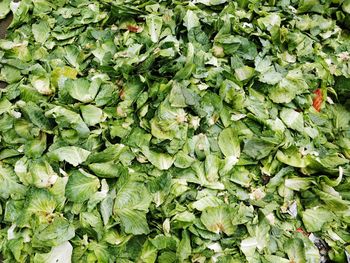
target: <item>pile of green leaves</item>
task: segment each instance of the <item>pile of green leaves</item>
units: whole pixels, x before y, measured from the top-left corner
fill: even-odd
[[[6,38],[0,41],[0,80],[9,84],[0,93],[0,250],[5,262],[63,263],[74,262],[126,263],[130,262],[159,263],[184,262],[259,262],[263,263],[312,262],[346,262],[350,252],[350,114],[349,110],[350,84],[350,0],[236,0],[162,0],[23,0],[19,2],[4,0],[0,4],[0,19],[12,12],[14,17]],[[321,104],[314,108],[316,98]]]

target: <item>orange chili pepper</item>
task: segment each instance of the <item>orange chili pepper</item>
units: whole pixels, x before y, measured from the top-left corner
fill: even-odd
[[[323,97],[321,89],[320,90],[319,88],[315,90],[314,93],[316,95],[313,100],[313,106],[316,110],[316,111],[320,112],[322,103],[323,101]]]

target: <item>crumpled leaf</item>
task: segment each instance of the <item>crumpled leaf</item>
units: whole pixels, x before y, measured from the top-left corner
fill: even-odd
[[[75,230],[73,226],[69,223],[67,219],[61,218],[57,218],[50,224],[45,224],[40,226],[35,232],[33,238],[33,246],[38,247],[53,246],[57,246],[71,239],[75,236]]]
[[[224,206],[220,206],[218,207],[211,207],[204,210],[202,214],[201,219],[202,222],[206,227],[209,231],[213,232],[218,234],[223,233],[230,235],[234,233],[235,229],[230,219],[231,219],[231,212],[229,208]]]
[[[302,219],[307,231],[310,232],[314,232],[321,231],[324,224],[333,220],[334,216],[334,214],[330,211],[326,209],[320,207],[320,208],[313,209],[309,209],[305,210],[302,214]]]
[[[172,165],[175,159],[168,154],[162,153],[158,153],[150,150],[146,148],[143,150],[143,153],[150,162],[156,167],[161,170],[165,170],[169,169]]]
[[[60,245],[53,247],[52,248],[50,252],[45,254],[36,254],[34,258],[34,262],[37,263],[52,262],[63,263],[67,263],[71,262],[72,253],[73,249],[72,245],[67,241]]]
[[[98,189],[100,185],[99,179],[96,177],[82,170],[74,170],[70,173],[69,178],[66,187],[65,194],[68,199],[68,200],[81,203],[89,199],[93,193],[97,192]]]
[[[292,109],[284,108],[280,113],[281,120],[286,124],[286,126],[290,128],[298,131],[301,132],[304,130],[304,124],[303,115],[300,113]]]
[[[11,0],[5,0],[0,3],[0,19],[2,19],[6,17],[6,16],[10,11],[10,4]]]
[[[82,148],[81,148],[74,146],[65,146],[67,147],[62,147],[50,152],[49,155],[52,158],[61,161],[65,161],[73,165],[73,166],[77,166],[87,160],[87,159],[90,154],[90,152]]]
[[[218,138],[218,143],[221,150],[223,154],[227,157],[235,157],[238,159],[240,155],[240,143],[235,132],[232,128],[225,128],[220,134]]]

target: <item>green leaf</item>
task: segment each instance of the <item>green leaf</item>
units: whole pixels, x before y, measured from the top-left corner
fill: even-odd
[[[287,149],[282,151],[278,151],[276,155],[277,159],[281,162],[291,166],[293,167],[297,167],[302,168],[307,166],[308,164],[308,160],[304,157],[302,155],[298,149],[294,147],[291,147]]]
[[[350,14],[350,1],[349,0],[345,0],[342,5],[342,7],[343,11],[349,14]]]
[[[148,212],[149,206],[151,202],[151,196],[148,190],[143,184],[136,182],[131,181],[122,186],[120,190],[117,193],[115,201],[113,210],[116,215],[120,218],[122,226],[125,232],[137,235],[142,234],[146,234],[150,231],[147,223],[146,216],[146,212]]]
[[[230,210],[228,207],[224,206],[220,206],[218,207],[210,207],[206,209],[202,212],[201,219],[202,222],[206,227],[209,231],[219,234],[221,233],[225,233],[227,235],[231,235],[235,232],[235,228],[230,220],[232,215]]]
[[[147,188],[141,183],[137,182],[134,182],[130,181],[132,182],[127,182],[117,193],[116,199],[114,204],[114,208],[115,212],[118,212],[120,208],[121,209],[127,208],[130,209],[135,209],[145,211],[147,212],[149,208],[152,198]]]
[[[66,80],[65,85],[71,97],[84,103],[93,101],[96,96],[98,92],[100,87],[100,83],[99,79],[95,79],[97,80],[91,82],[85,79],[79,79],[75,80]]]
[[[26,187],[18,182],[18,178],[16,176],[14,172],[10,167],[0,164],[0,197],[7,199],[11,196],[16,196],[20,197],[24,195],[27,189]]]
[[[235,77],[240,81],[244,81],[249,79],[252,78],[255,72],[254,68],[252,68],[248,66],[243,66],[245,67],[236,68],[235,71]]]
[[[306,263],[306,260],[304,248],[304,244],[302,240],[298,238],[294,238],[289,240],[285,243],[284,248],[287,254],[290,261],[298,262],[302,263]]]
[[[66,188],[65,194],[68,199],[69,200],[75,202],[81,202],[79,203],[86,201],[97,191],[100,186],[100,183],[98,178],[90,174],[89,174],[82,170],[74,170],[69,174],[69,178],[67,183]]]
[[[34,158],[38,158],[39,157],[43,154],[46,149],[47,145],[47,137],[45,133],[40,133],[39,136],[33,139],[28,141],[25,145],[25,152],[26,156]]]
[[[38,23],[32,25],[32,31],[34,35],[35,41],[36,41],[43,44],[44,43],[45,43],[49,36],[50,32],[50,28],[48,22],[47,22],[43,20]]]
[[[93,126],[99,123],[104,121],[104,116],[103,111],[99,108],[95,106],[91,105],[84,105],[80,108],[81,110],[83,119],[85,123],[89,126]]]
[[[196,0],[195,3],[200,3],[208,6],[219,5],[227,2],[227,0]]]
[[[240,141],[233,128],[226,128],[219,134],[218,141],[219,146],[222,153],[227,157],[234,157],[239,158],[240,156]]]
[[[182,234],[182,238],[177,249],[176,254],[177,257],[180,262],[185,260],[188,259],[191,254],[192,251],[190,239],[190,235],[187,230],[183,230]]]
[[[103,163],[93,163],[88,165],[89,169],[95,174],[100,177],[107,178],[114,178],[118,177],[122,174],[123,174],[127,172],[126,168],[119,164],[115,164],[114,162],[107,162]]]
[[[323,227],[324,224],[328,222],[332,222],[334,218],[334,214],[330,211],[326,209],[319,207],[318,208],[306,209],[306,210],[302,212],[302,220],[308,232],[314,232],[321,231]]]
[[[314,181],[310,178],[306,178],[292,177],[285,180],[285,186],[293,190],[298,191],[303,190],[307,190],[309,187],[310,189],[311,183]]]
[[[264,258],[268,261],[266,262],[273,263],[290,263],[290,261],[289,260],[278,256],[272,255],[265,255]]]
[[[30,101],[21,107],[21,108],[24,114],[29,118],[31,122],[39,128],[46,131],[50,131],[52,129],[52,125],[51,121],[47,118],[45,117],[44,112],[39,106],[34,103]]]
[[[28,199],[26,205],[26,211],[28,216],[35,214],[40,217],[44,215],[52,214],[57,206],[57,204],[54,198],[47,190],[39,189],[34,189],[30,191],[28,195]]]
[[[167,170],[173,165],[174,159],[173,157],[168,154],[164,153],[160,153],[152,151],[147,148],[144,148],[142,151],[146,158],[156,167],[161,170]]]
[[[57,149],[50,152],[49,153],[50,158],[60,161],[65,161],[69,163],[74,166],[77,166],[87,160],[88,156],[90,155],[90,151],[85,150],[85,149],[74,146],[65,146],[67,147],[62,147]]]
[[[53,185],[56,181],[58,177],[58,176],[53,169],[49,163],[45,161],[40,160],[35,162],[29,166],[29,171],[31,175],[33,184],[37,187],[40,188],[47,188]]]
[[[192,203],[191,206],[195,209],[200,210],[198,211],[203,211],[210,207],[215,207],[219,206],[223,204],[223,201],[218,198],[219,197],[211,196],[206,196]]]
[[[100,210],[104,225],[107,225],[109,220],[113,213],[114,197],[115,199],[116,194],[115,190],[111,190],[107,195],[101,202],[100,206]]]
[[[0,3],[0,19],[2,19],[6,17],[6,16],[10,11],[10,6],[11,0],[5,0]]]
[[[153,42],[155,43],[158,42],[160,34],[161,34],[162,24],[163,21],[161,17],[155,15],[151,15],[146,17],[146,24],[148,28],[148,31],[152,41]]]
[[[116,212],[121,221],[122,226],[125,232],[125,233],[130,234],[137,235],[148,234],[150,231],[146,218],[146,213],[142,211],[127,209],[128,208],[125,208],[121,209]]]
[[[2,99],[0,102],[0,115],[8,111],[12,105],[7,99]]]
[[[192,29],[193,28],[198,27],[200,26],[200,22],[199,19],[195,13],[191,10],[187,10],[186,14],[184,18],[184,25],[187,29],[188,31]]]
[[[51,224],[45,224],[38,227],[34,233],[33,239],[32,243],[33,247],[37,247],[58,246],[63,243],[71,239],[75,236],[75,230],[73,226],[69,223],[67,219],[60,217],[55,218]]]
[[[10,84],[16,82],[17,82],[22,78],[20,70],[17,69],[13,67],[5,65],[1,70],[0,73],[0,80],[6,82]]]
[[[280,113],[281,120],[285,123],[286,126],[292,129],[299,131],[299,132],[303,132],[304,128],[304,122],[303,115],[300,113],[292,109],[287,108],[283,108],[281,112]]]
[[[82,119],[80,115],[73,111],[67,109],[61,106],[57,106],[52,109],[46,112],[45,115],[47,117],[53,117],[57,123],[61,126],[65,127],[70,126],[75,130],[77,131],[80,137],[87,137],[90,131],[88,127]]]
[[[143,246],[139,260],[142,262],[148,263],[152,263],[156,262],[157,256],[157,249],[153,246],[151,242],[147,241],[146,241]]]
[[[72,245],[67,241],[57,246],[53,247],[52,247],[50,252],[45,254],[36,253],[34,257],[34,263],[41,263],[52,262],[63,263],[67,263],[71,262],[71,260],[73,249]]]
[[[264,158],[270,154],[271,152],[275,147],[274,145],[270,143],[257,138],[252,138],[254,139],[250,139],[246,140],[245,145],[244,143],[243,153],[247,154],[249,156],[255,159],[260,159]]]

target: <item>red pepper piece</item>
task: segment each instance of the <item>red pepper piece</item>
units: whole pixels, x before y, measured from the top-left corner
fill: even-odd
[[[296,231],[297,232],[301,233],[305,236],[309,236],[309,233],[305,232],[302,228],[297,228]]]
[[[320,112],[322,103],[323,101],[323,97],[321,89],[320,90],[319,88],[314,91],[315,96],[313,100],[313,106],[316,110],[316,111]]]
[[[127,27],[130,32],[135,32],[135,33],[139,32],[139,29],[141,29],[137,26],[132,25],[128,25]]]

